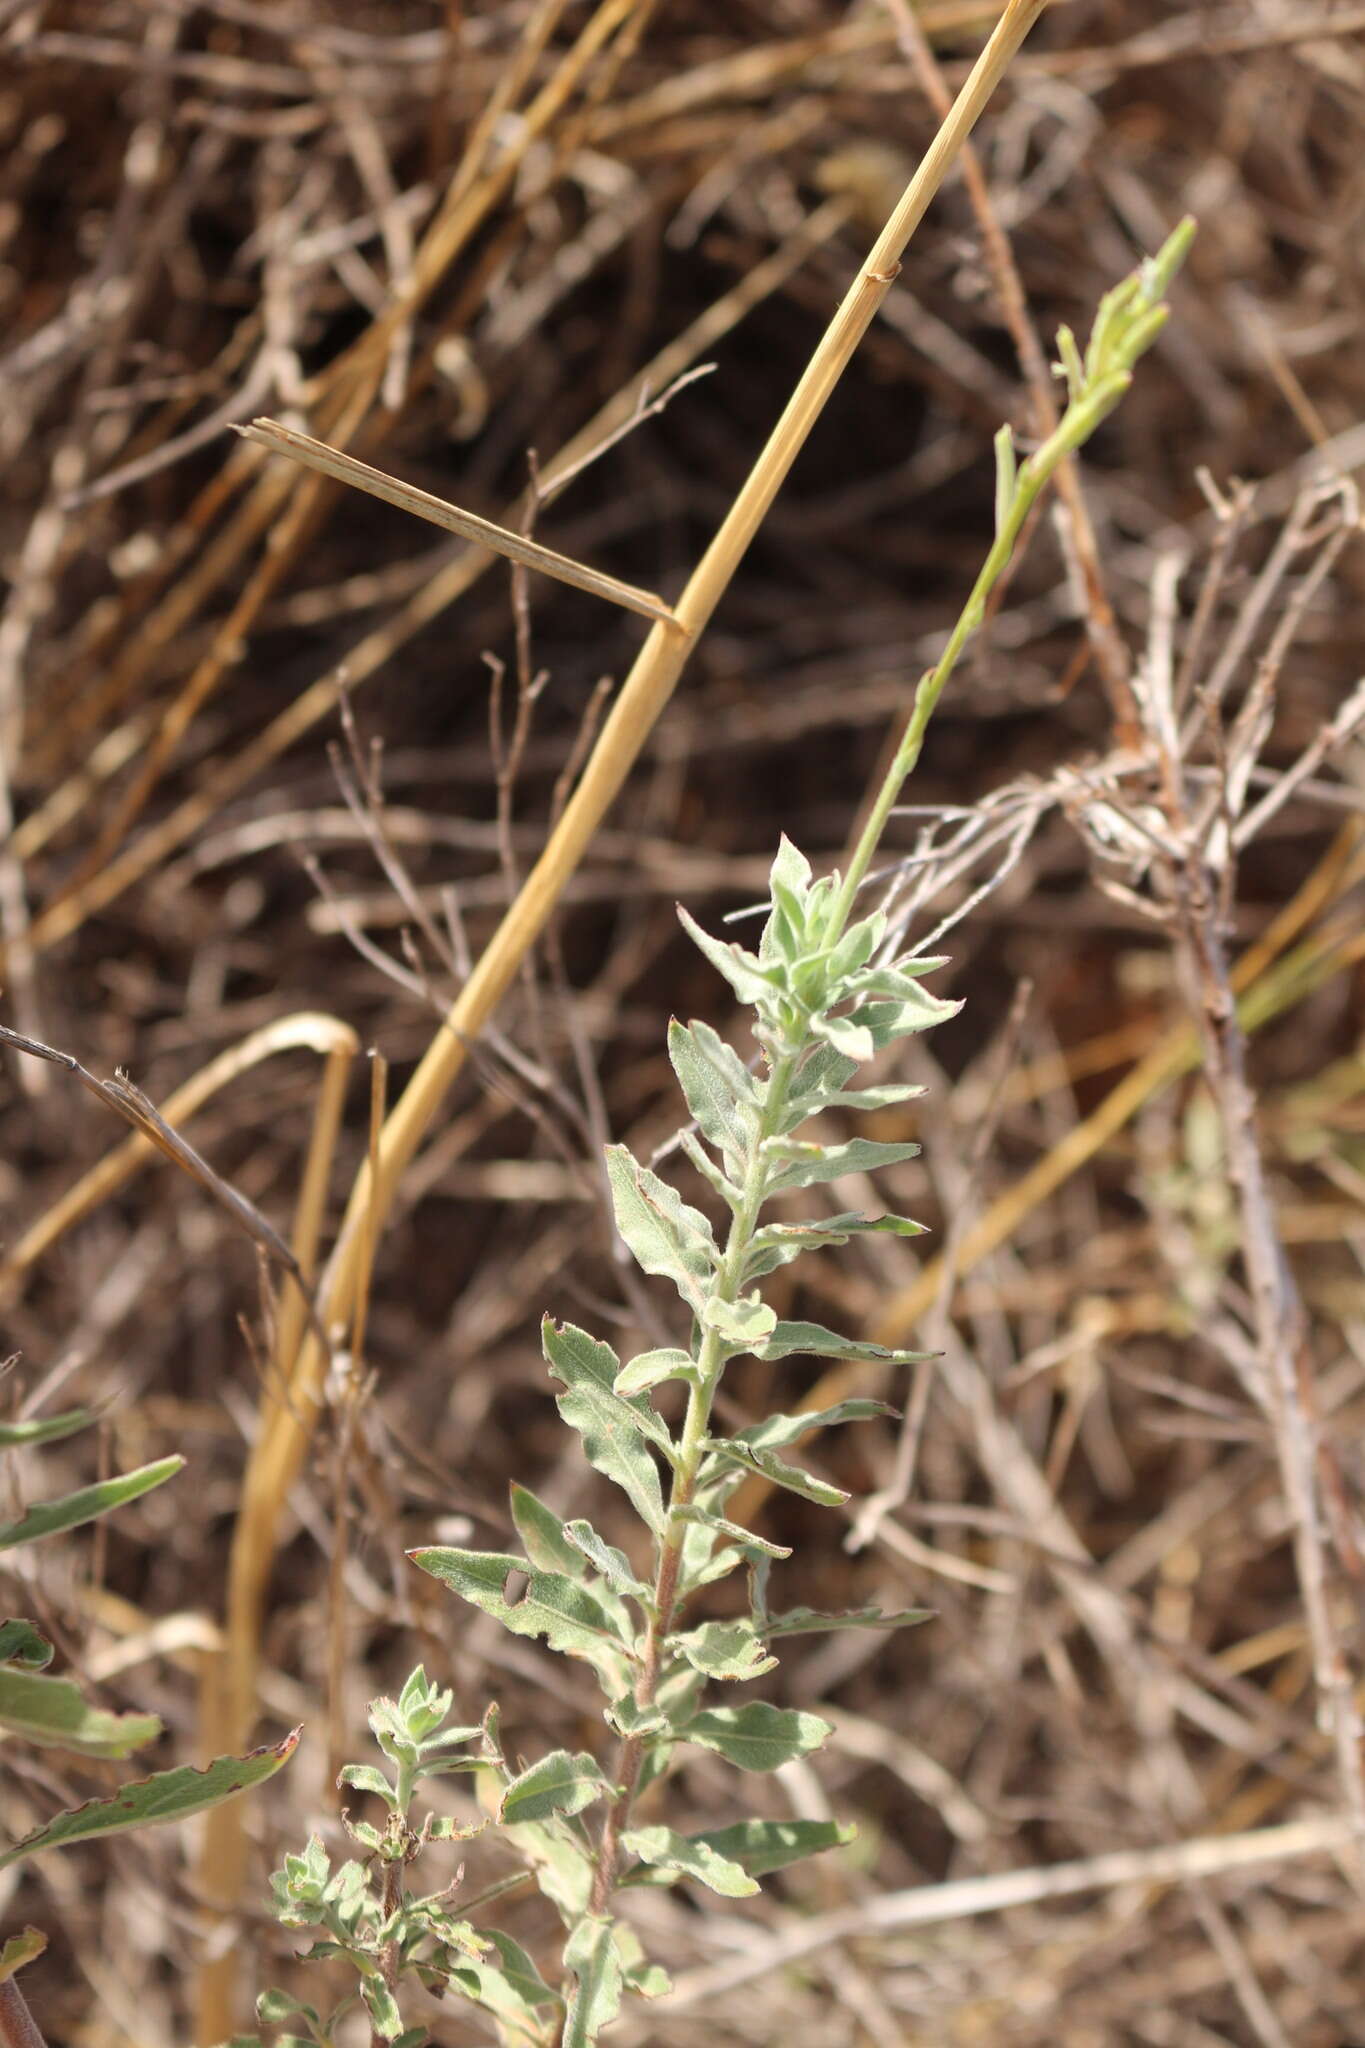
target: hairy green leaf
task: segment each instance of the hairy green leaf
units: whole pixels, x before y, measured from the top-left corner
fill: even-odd
[[[790,1548],[775,1544],[746,1528],[694,1503],[674,1511],[675,1518],[708,1530],[731,1541],[744,1553],[758,1553],[773,1558],[788,1558],[791,1554]]]
[[[527,1488],[514,1481],[510,1488],[510,1502],[513,1521],[532,1565],[539,1570],[560,1572],[580,1579],[585,1576],[585,1563],[581,1553],[566,1539],[562,1519]]]
[[[35,1504],[17,1521],[0,1526],[0,1551],[72,1529],[138,1498],[167,1481],[184,1467],[184,1457],[172,1456],[84,1488],[53,1502]]]
[[[833,1181],[852,1173],[871,1174],[916,1156],[921,1148],[915,1143],[888,1143],[858,1138],[836,1145],[807,1144],[791,1138],[766,1140],[764,1151],[771,1164],[770,1193]]]
[[[762,1356],[769,1361],[800,1354],[882,1362],[901,1365],[921,1362],[934,1354],[887,1348],[847,1337],[814,1323],[801,1322],[779,1322],[764,1345]]]
[[[672,1732],[668,1717],[656,1704],[648,1707],[640,1707],[632,1694],[626,1694],[605,1708],[604,1717],[610,1726],[621,1735],[646,1737],[665,1736]]]
[[[573,1930],[564,1950],[564,1964],[572,1979],[573,1988],[563,2030],[562,2048],[589,2048],[598,2040],[601,2030],[617,2017],[620,2009],[623,1973],[612,1921],[591,1915],[585,1916]]]
[[[78,1686],[70,1680],[12,1667],[0,1669],[0,1726],[35,1743],[90,1757],[121,1759],[155,1739],[163,1732],[163,1724],[155,1714],[115,1713],[87,1703]]]
[[[286,1763],[298,1746],[298,1728],[278,1743],[256,1749],[244,1757],[222,1756],[203,1768],[178,1767],[126,1785],[111,1797],[90,1800],[76,1808],[63,1811],[0,1853],[0,1870],[6,1869],[37,1853],[137,1827],[164,1823],[189,1817],[264,1782]]]
[[[747,1351],[761,1352],[777,1321],[775,1311],[755,1294],[748,1294],[731,1303],[714,1296],[704,1304],[700,1319],[704,1326],[715,1331],[727,1345]]]
[[[361,1982],[361,1994],[376,2032],[386,2041],[396,2041],[403,2031],[401,2014],[394,1995],[380,1976],[364,1976]]]
[[[834,1506],[844,1504],[850,1497],[847,1492],[781,1460],[770,1450],[755,1448],[752,1444],[724,1439],[712,1439],[707,1442],[715,1456],[748,1472],[757,1474],[774,1484],[821,1505]]]
[[[856,1829],[832,1822],[800,1820],[769,1821],[752,1819],[693,1837],[694,1843],[703,1843],[753,1877],[760,1877],[816,1853],[847,1844],[856,1836]]]
[[[710,1026],[695,1020],[687,1027],[675,1020],[671,1022],[668,1035],[669,1055],[690,1111],[701,1133],[721,1154],[731,1175],[738,1179],[757,1129],[754,1101],[754,1082],[742,1060]]]
[[[708,1622],[691,1631],[673,1636],[672,1643],[695,1669],[716,1680],[745,1680],[758,1677],[775,1667],[777,1660],[766,1653],[764,1645],[748,1621]]]
[[[23,1967],[43,1953],[47,1945],[47,1937],[41,1930],[27,1925],[21,1932],[5,1939],[0,1949],[0,1985],[9,1980]]]
[[[840,1402],[828,1408],[797,1415],[775,1414],[736,1432],[731,1441],[761,1449],[772,1450],[795,1442],[812,1432],[843,1423],[869,1420],[884,1416],[896,1416],[898,1411],[884,1402],[867,1398],[855,1398]]]
[[[625,1146],[610,1146],[605,1155],[617,1229],[643,1272],[670,1279],[685,1302],[695,1311],[700,1308],[719,1258],[710,1224],[701,1212],[690,1207],[669,1184],[637,1161]]]
[[[524,1561],[512,1555],[433,1547],[409,1551],[412,1561],[515,1634],[530,1637],[543,1636],[552,1649],[589,1661],[614,1691],[625,1689],[627,1646],[619,1636],[611,1613],[588,1588],[560,1574],[530,1571],[525,1596],[513,1605],[504,1597],[509,1574],[528,1571]]]
[[[372,1765],[356,1763],[343,1766],[338,1775],[337,1784],[377,1796],[392,1810],[397,1806],[395,1791],[389,1781],[379,1769]]]
[[[695,1381],[697,1377],[696,1365],[690,1353],[675,1347],[660,1347],[638,1355],[621,1369],[613,1384],[613,1392],[622,1397],[642,1394],[654,1386],[672,1380]]]
[[[578,1519],[566,1525],[566,1535],[588,1561],[597,1568],[616,1592],[643,1601],[650,1599],[649,1590],[635,1575],[625,1554],[620,1549],[607,1544],[587,1520]]]
[[[914,998],[907,1001],[885,1000],[863,1000],[851,1014],[851,1020],[869,1030],[877,1049],[882,1050],[902,1038],[919,1033],[951,1018],[961,1007],[960,1002],[942,1002],[920,989]]]
[[[621,1365],[613,1349],[570,1324],[556,1326],[548,1317],[543,1324],[544,1351],[554,1374],[564,1382],[566,1391],[555,1398],[562,1417],[581,1435],[589,1461],[626,1492],[644,1523],[657,1534],[662,1532],[665,1516],[659,1473],[642,1438],[673,1455],[665,1427],[643,1398],[624,1399],[612,1390]]]
[[[595,1871],[587,1850],[571,1838],[568,1830],[557,1823],[504,1823],[503,1836],[534,1874],[539,1892],[557,1908],[566,1926],[574,1926],[587,1910]]]
[[[544,2028],[537,2016],[538,2008],[562,2006],[560,1995],[543,1982],[531,1958],[511,1937],[491,1929],[489,1937],[499,1957],[499,1966],[479,1958],[460,1965],[454,1976],[462,1992],[497,2018],[502,2040],[511,2048],[544,2042]]]
[[[684,908],[679,906],[678,915],[683,927],[701,952],[729,983],[743,1005],[761,1005],[770,1000],[779,984],[779,976],[766,970],[758,958],[737,945],[716,939],[702,929]]]
[[[577,1814],[598,1798],[607,1787],[595,1758],[585,1752],[574,1754],[560,1749],[544,1757],[514,1778],[504,1789],[499,1815],[502,1821],[544,1821],[554,1813]]]
[[[778,1614],[763,1616],[760,1626],[764,1637],[776,1637],[802,1633],[827,1632],[851,1628],[888,1629],[912,1626],[934,1618],[933,1610],[882,1610],[872,1607],[842,1612],[819,1612],[806,1607],[798,1607]]]
[[[740,1707],[703,1709],[680,1731],[685,1738],[717,1752],[739,1768],[751,1772],[769,1772],[820,1747],[830,1733],[830,1725],[813,1714],[754,1701]]]
[[[41,1671],[51,1663],[54,1652],[53,1646],[32,1621],[25,1618],[14,1618],[0,1622],[0,1665],[11,1664],[27,1670]]]
[[[319,2014],[314,2007],[302,2002],[286,1991],[278,1988],[268,1988],[256,1998],[256,2018],[267,2024],[280,2024],[296,2015],[301,2015],[315,2026],[319,2020]]]
[[[500,1958],[505,1977],[526,2005],[536,2008],[561,2006],[563,2002],[558,1992],[545,1983],[530,1956],[513,1938],[497,1930],[489,1930],[489,1938]]]
[[[623,1838],[623,1845],[646,1865],[672,1871],[695,1878],[722,1896],[734,1898],[753,1896],[760,1888],[737,1862],[728,1859],[702,1838],[688,1838],[662,1825],[628,1831]]]
[[[872,1059],[876,1049],[871,1033],[868,1029],[843,1016],[826,1014],[813,1018],[811,1027],[813,1034],[831,1045],[842,1054],[860,1064]]]
[[[877,1234],[908,1236],[923,1234],[926,1227],[910,1219],[894,1215],[868,1216],[857,1214],[847,1214],[808,1222],[770,1224],[755,1233],[746,1256],[744,1276],[746,1282],[792,1261],[808,1250],[844,1244],[853,1236]]]
[[[98,1411],[87,1408],[78,1408],[52,1417],[0,1423],[0,1449],[27,1447],[58,1441],[92,1425],[99,1419]]]

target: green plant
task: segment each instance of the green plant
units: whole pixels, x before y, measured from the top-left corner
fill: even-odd
[[[75,1682],[48,1672],[55,1650],[34,1621],[26,1618],[0,1619],[0,1729],[13,1736],[88,1759],[123,1759],[160,1737],[164,1727],[156,1715],[110,1711],[89,1702]],[[266,1780],[294,1753],[299,1732],[244,1757],[219,1757],[204,1768],[178,1767],[121,1786],[116,1793],[58,1812],[10,1845],[0,1844],[0,1872],[46,1849],[81,1843],[109,1834],[189,1817]],[[17,1519],[0,1525],[0,1553],[69,1532],[137,1499],[177,1475],[186,1461],[174,1455],[31,1507]],[[14,1979],[16,1971],[42,1953],[46,1941],[41,1931],[29,1927],[0,1947],[0,2043],[6,2048],[40,2048],[41,2038]],[[30,1449],[66,1438],[98,1421],[92,1410],[78,1409],[53,1417],[0,1424],[0,1451]]]
[[[1058,344],[1069,404],[1054,434],[1020,465],[1007,428],[998,435],[996,539],[939,662],[920,680],[904,736],[845,873],[820,877],[785,838],[772,868],[766,921],[755,951],[713,938],[680,911],[691,938],[753,1014],[756,1072],[707,1023],[672,1024],[668,1050],[693,1122],[680,1144],[727,1220],[723,1235],[668,1182],[619,1146],[606,1154],[617,1228],[643,1272],[670,1280],[689,1318],[688,1338],[623,1361],[589,1332],[546,1319],[542,1337],[559,1409],[594,1467],[625,1493],[643,1529],[644,1568],[582,1520],[564,1521],[521,1485],[511,1495],[522,1555],[437,1546],[412,1552],[415,1563],[507,1629],[588,1664],[598,1681],[615,1747],[609,1758],[558,1750],[521,1769],[502,1754],[494,1709],[476,1726],[442,1730],[451,1700],[415,1671],[397,1701],[375,1701],[370,1725],[393,1774],[350,1765],[342,1781],[384,1802],[384,1829],[347,1821],[375,1868],[353,1859],[334,1871],[318,1838],[275,1877],[276,1910],[286,1924],[322,1929],[311,1955],[349,1960],[360,1986],[327,2020],[278,1991],[263,1996],[263,2020],[304,2019],[312,2042],[329,2045],[338,2019],[363,2000],[375,2037],[417,2048],[426,2031],[402,2013],[403,1979],[458,1993],[486,2012],[501,2041],[519,2048],[586,2048],[616,2016],[626,1990],[655,1995],[667,1982],[613,1908],[619,1890],[690,1879],[732,1898],[754,1893],[762,1875],[847,1839],[837,1824],[743,1819],[692,1835],[636,1817],[639,1795],[668,1777],[688,1744],[712,1751],[746,1772],[767,1772],[817,1749],[829,1731],[820,1717],[755,1700],[717,1705],[708,1689],[760,1678],[775,1668],[774,1642],[810,1630],[908,1625],[920,1612],[828,1614],[770,1605],[770,1569],[789,1552],[729,1518],[733,1492],[749,1476],[831,1505],[848,1497],[782,1455],[812,1431],[889,1412],[877,1400],[847,1399],[821,1413],[777,1414],[727,1436],[716,1428],[715,1397],[734,1358],[811,1356],[907,1363],[921,1354],[882,1350],[807,1322],[782,1322],[761,1294],[761,1280],[811,1247],[842,1244],[865,1231],[915,1232],[901,1217],[846,1214],[795,1223],[764,1218],[773,1197],[898,1163],[918,1148],[857,1138],[831,1145],[801,1134],[825,1110],[859,1113],[898,1105],[919,1091],[897,1083],[853,1087],[858,1068],[900,1040],[955,1014],[922,986],[937,960],[896,955],[883,913],[853,914],[888,816],[919,753],[929,718],[1048,478],[1115,407],[1167,315],[1163,299],[1193,233],[1189,222],[1101,304],[1084,358],[1066,329]],[[450,1893],[409,1895],[404,1869],[449,1823],[412,1825],[412,1798],[422,1777],[452,1770],[483,1772],[495,1823],[564,1922],[560,1987],[550,1986],[509,1936],[449,1917]],[[695,1595],[743,1566],[749,1611],[731,1621],[694,1621]],[[650,1397],[671,1382],[685,1390],[685,1415],[675,1432]],[[469,1915],[502,1886],[465,1903]]]

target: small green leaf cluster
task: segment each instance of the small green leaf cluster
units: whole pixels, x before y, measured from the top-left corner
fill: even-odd
[[[520,1775],[510,1770],[500,1751],[496,1707],[478,1725],[446,1726],[453,1695],[431,1683],[420,1665],[411,1673],[397,1699],[380,1697],[369,1704],[369,1727],[387,1768],[368,1763],[347,1764],[337,1784],[378,1798],[386,1812],[382,1827],[343,1814],[347,1834],[366,1854],[334,1866],[320,1837],[312,1836],[302,1854],[289,1854],[271,1880],[273,1909],[281,1925],[316,1931],[303,1961],[347,1961],[357,1982],[326,2014],[280,1989],[270,1989],[256,2001],[261,2022],[287,2026],[280,2048],[331,2048],[346,2017],[363,2006],[374,2038],[414,2048],[427,2038],[424,2026],[403,2027],[397,1992],[406,1979],[439,1998],[452,1991],[491,2014],[503,2038],[523,2043],[544,2039],[542,2015],[562,2012],[562,1998],[543,1981],[525,1950],[502,1932],[481,1933],[450,1910],[459,1882],[424,1895],[408,1890],[406,1872],[433,1842],[470,1839],[487,1823],[464,1827],[428,1811],[416,1826],[411,1806],[422,1781],[454,1772],[485,1772],[493,1781],[522,1787],[512,1805],[523,1822],[572,1802],[555,1757]]]
[[[49,1673],[54,1647],[31,1619],[0,1619],[0,1729],[41,1746],[56,1748],[85,1759],[122,1759],[159,1738],[164,1727],[157,1715],[109,1711],[90,1702],[72,1680]],[[56,1813],[17,1842],[0,1846],[0,1871],[41,1851],[195,1814],[269,1777],[294,1751],[296,1735],[282,1742],[242,1758],[219,1758],[203,1770],[183,1766],[122,1786],[116,1794]],[[186,1461],[174,1455],[30,1507],[17,1519],[0,1525],[0,1552],[63,1535],[125,1506],[176,1476]],[[63,1440],[93,1425],[99,1418],[91,1409],[74,1409],[52,1417],[0,1424],[0,1450],[25,1450]]]

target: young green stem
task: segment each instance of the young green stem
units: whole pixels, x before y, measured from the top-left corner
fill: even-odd
[[[937,664],[919,679],[904,735],[867,818],[838,896],[832,924],[836,933],[842,932],[902,787],[918,761],[927,725],[969,639],[981,624],[990,592],[1009,564],[1021,532],[1037,498],[1060,463],[1091,434],[1100,417],[1117,402],[1129,379],[1107,379],[1105,385],[1071,406],[1055,431],[1019,469],[1013,492],[999,522],[996,537]]]

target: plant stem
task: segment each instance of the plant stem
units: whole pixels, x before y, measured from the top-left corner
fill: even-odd
[[[939,660],[918,682],[904,735],[868,815],[842,883],[834,917],[834,931],[842,931],[905,780],[916,766],[930,719],[970,637],[981,624],[990,592],[1009,564],[1027,518],[1055,469],[1084,441],[1130,381],[1127,376],[1110,378],[1069,409],[1053,433],[1020,468],[1009,502],[999,520],[996,536]]]
[[[706,1327],[699,1349],[696,1380],[691,1386],[670,1495],[668,1522],[661,1543],[643,1662],[635,1690],[636,1706],[647,1710],[655,1701],[665,1648],[677,1605],[677,1585],[687,1525],[679,1520],[680,1511],[691,1504],[706,1444],[712,1408],[724,1365],[724,1342],[716,1330]],[[769,1170],[763,1146],[779,1125],[791,1083],[805,1046],[778,1059],[768,1078],[759,1125],[749,1154],[740,1204],[734,1212],[724,1254],[710,1294],[713,1300],[733,1305],[741,1289],[745,1264],[767,1189]],[[622,1740],[615,1773],[616,1791],[603,1822],[589,1912],[603,1914],[615,1887],[619,1865],[621,1837],[627,1827],[645,1754],[644,1738],[630,1734]]]
[[[44,2037],[33,2017],[15,1978],[11,1976],[0,1982],[0,2048],[46,2048]]]

